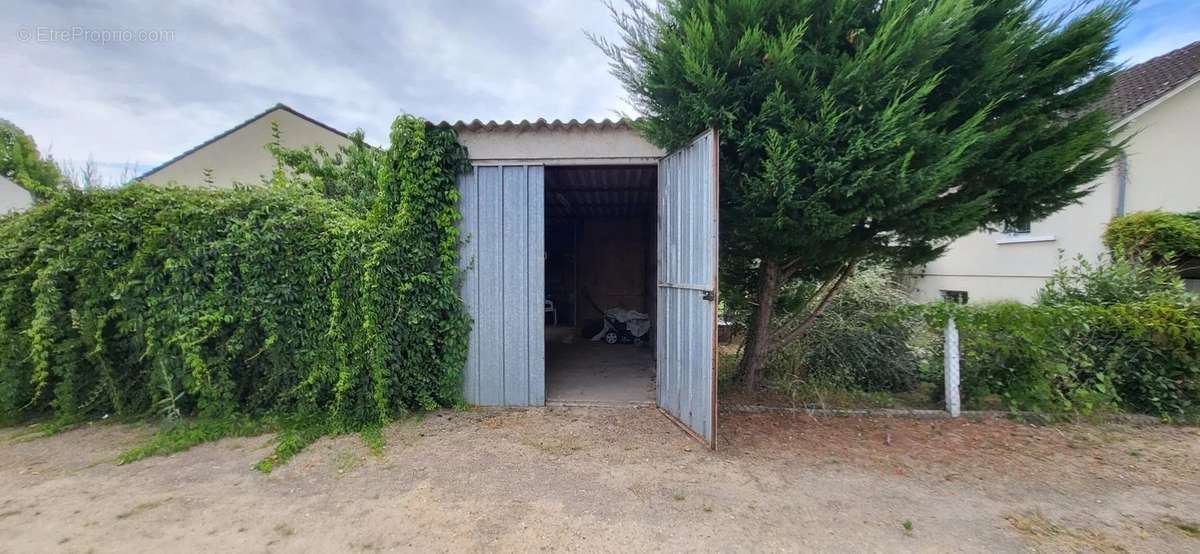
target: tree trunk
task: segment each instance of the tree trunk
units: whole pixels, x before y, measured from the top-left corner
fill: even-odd
[[[764,259],[759,270],[759,276],[755,297],[756,301],[753,307],[739,370],[745,379],[745,384],[749,392],[755,392],[761,384],[763,371],[770,351],[770,325],[774,304],[780,291],[780,266],[774,259]]]

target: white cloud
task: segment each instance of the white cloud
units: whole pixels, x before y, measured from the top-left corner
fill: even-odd
[[[363,127],[370,142],[384,144],[391,117],[404,111],[436,120],[612,117],[615,111],[631,111],[620,85],[608,72],[607,59],[584,37],[584,30],[615,38],[616,29],[602,0],[413,0],[400,3],[384,0],[362,2],[193,0],[148,4],[132,0],[66,3],[28,0],[0,9],[0,74],[9,77],[0,89],[0,115],[22,127],[58,158],[82,162],[92,157],[103,168],[119,168],[130,162],[146,169],[174,156],[279,101],[345,131]],[[1168,25],[1174,0],[1144,2],[1138,10],[1151,29],[1132,28],[1121,56],[1137,62],[1197,38],[1194,22]],[[172,31],[172,40],[156,43],[31,42],[18,40],[18,30],[39,26]]]
[[[196,145],[280,100],[339,129],[363,128],[372,142],[384,143],[391,118],[402,111],[436,119],[582,118],[611,116],[614,110],[626,109],[618,83],[608,73],[603,56],[583,37],[583,27],[612,31],[602,1],[552,0],[539,4],[516,0],[486,3],[464,1],[348,4],[273,2],[87,3],[68,5],[26,2],[0,13],[0,74],[18,77],[19,86],[0,87],[0,115],[16,122],[58,158],[80,164],[92,157],[105,170],[135,163],[143,170]],[[25,28],[74,26],[104,29],[151,29],[173,31],[172,40],[160,43],[124,44],[19,41],[16,32]]]

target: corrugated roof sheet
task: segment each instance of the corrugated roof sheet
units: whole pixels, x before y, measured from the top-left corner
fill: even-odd
[[[517,122],[509,120],[501,122],[490,120],[486,122],[476,119],[469,122],[463,121],[450,122],[446,121],[435,124],[436,127],[445,128],[451,128],[457,131],[516,131],[539,130],[574,130],[578,129],[587,130],[630,129],[633,120],[626,118],[612,120],[607,118],[598,121],[590,118],[584,121],[573,119],[566,121],[558,119],[551,121],[540,118],[534,121],[524,120]]]
[[[545,169],[545,201],[547,217],[627,217],[653,215],[656,208],[657,167],[653,165],[635,165],[631,166],[552,166]]]
[[[1200,41],[1198,41],[1119,72],[1115,76],[1115,81],[1110,93],[1098,104],[1117,120],[1121,120],[1146,105],[1162,97],[1194,77],[1200,74]]]

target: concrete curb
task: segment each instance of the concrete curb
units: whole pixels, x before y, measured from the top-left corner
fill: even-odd
[[[805,406],[721,405],[721,411],[732,413],[767,413],[809,415],[816,417],[848,417],[926,419],[953,419],[948,412],[941,410],[915,409],[833,409]],[[963,410],[960,418],[975,421],[993,419],[1030,418],[1028,419],[1080,422],[1122,423],[1140,425],[1166,424],[1161,420],[1152,416],[1137,414],[1111,414],[1092,416],[1084,416],[1076,414],[1024,412],[986,411],[975,411]]]

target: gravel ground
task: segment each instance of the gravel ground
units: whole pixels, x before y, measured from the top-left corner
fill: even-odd
[[[1002,420],[977,422],[839,418],[817,419],[803,415],[723,414],[718,452],[710,452],[691,440],[653,409],[557,409],[448,411],[390,426],[384,453],[375,457],[357,436],[325,438],[269,476],[250,467],[271,451],[271,436],[229,439],[124,466],[112,463],[116,455],[152,433],[148,426],[94,424],[46,438],[29,439],[24,428],[0,429],[0,552],[143,552],[529,551],[798,551],[1041,552],[1200,551],[1200,429],[1168,426],[1082,425],[1043,427]]]

